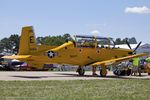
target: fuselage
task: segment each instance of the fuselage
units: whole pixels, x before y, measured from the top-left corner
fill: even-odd
[[[102,61],[111,59],[116,58],[124,57],[132,54],[132,50],[126,49],[117,48],[105,47],[77,47],[74,43],[70,41],[71,42],[67,42],[62,45],[52,49],[48,50],[44,52],[38,52],[34,54],[32,54],[30,58],[26,59],[26,62],[33,65],[35,64],[39,65],[46,64],[56,64],[54,63],[61,64],[67,64],[76,65],[85,66],[98,61]],[[54,54],[53,53],[51,58],[49,55],[49,52],[55,53]]]

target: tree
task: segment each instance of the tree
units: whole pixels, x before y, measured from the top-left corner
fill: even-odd
[[[19,48],[19,36],[17,34],[13,34],[15,35],[12,35],[8,38],[3,38],[0,42],[1,46],[0,47],[1,52],[5,51],[9,53],[17,53],[17,52]]]
[[[129,39],[129,43],[132,44],[137,44],[137,42],[135,38],[136,37],[133,37]]]
[[[131,44],[137,44],[135,37],[129,38],[125,37],[127,38],[125,38],[121,40],[121,38],[116,38],[115,42],[116,44],[117,45],[122,44],[126,44],[126,40]]]
[[[39,37],[37,38],[37,42],[41,44],[48,45],[57,46],[61,45],[67,41],[67,40],[71,40],[70,35],[68,34],[64,34],[63,36],[59,35],[60,36],[53,36]]]
[[[11,48],[11,46],[9,38],[3,38],[1,41],[1,45],[3,48],[2,47],[3,51],[9,52]]]
[[[67,40],[72,41],[73,40],[70,35],[69,33],[65,33],[63,36],[64,40],[69,41]]]
[[[0,42],[0,53],[2,53],[3,49],[3,47],[1,41]]]
[[[118,45],[122,43],[121,38],[116,38],[115,42],[117,46]]]
[[[125,37],[127,38],[125,38],[122,40],[122,44],[126,44],[126,41],[129,41],[129,38]]]
[[[19,48],[19,42],[20,38],[19,35],[15,34],[14,34],[10,36],[9,39],[9,40],[11,44],[11,48],[13,49],[13,53],[17,52],[15,53],[17,53]]]

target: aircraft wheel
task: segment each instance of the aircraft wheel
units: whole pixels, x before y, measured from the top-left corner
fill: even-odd
[[[107,70],[105,69],[101,69],[100,72],[100,76],[102,77],[106,77],[107,73]]]
[[[83,76],[85,72],[84,68],[81,68],[81,67],[77,69],[78,74],[81,76]]]

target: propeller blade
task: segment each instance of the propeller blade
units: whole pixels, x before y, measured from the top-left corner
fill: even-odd
[[[138,49],[142,42],[140,42],[136,47],[134,50],[134,52]]]
[[[126,43],[131,50],[132,50],[132,49],[127,39],[126,42]]]

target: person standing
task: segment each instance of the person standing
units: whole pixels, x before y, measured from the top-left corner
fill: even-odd
[[[131,72],[131,76],[134,72],[134,75],[137,75],[138,72],[140,77],[141,75],[141,69],[139,65],[140,61],[140,58],[136,57],[138,58],[133,58],[133,63],[132,61],[133,67]]]

